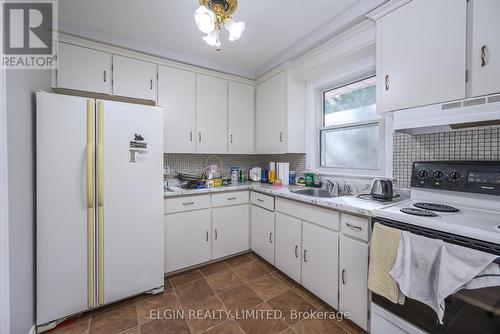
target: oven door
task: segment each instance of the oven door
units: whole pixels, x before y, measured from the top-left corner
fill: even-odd
[[[437,315],[430,307],[420,302],[407,298],[404,305],[395,304],[382,297],[372,293],[372,301],[376,306],[373,311],[377,312],[377,308],[382,308],[382,312],[378,312],[378,316],[382,316],[394,326],[401,330],[394,330],[395,333],[416,333],[420,332],[435,333],[460,333],[489,334],[500,333],[500,286],[471,290],[461,290],[447,298],[445,302],[445,313],[442,326],[437,321]],[[372,325],[372,333],[377,334],[377,326]],[[390,334],[385,329],[383,334]]]
[[[489,333],[500,333],[500,286],[493,287],[470,290],[463,289],[448,297],[445,301],[445,313],[442,326],[438,323],[436,313],[428,306],[420,302],[407,298],[404,305],[395,304],[372,292],[372,309],[371,332],[375,334],[430,333],[472,333],[476,334]],[[391,227],[432,238],[440,239],[446,242],[493,253],[500,256],[500,249],[497,245],[461,236],[446,233],[391,220],[375,217],[372,224],[379,223]]]

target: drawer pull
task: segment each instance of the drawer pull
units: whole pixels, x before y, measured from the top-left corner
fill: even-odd
[[[298,245],[296,245],[295,248],[295,257],[298,258]]]
[[[193,205],[195,203],[193,202],[183,202],[185,203],[181,203],[185,206]]]
[[[269,235],[269,242],[272,243],[272,237],[273,233],[271,232]]]
[[[226,199],[229,201],[235,200],[238,198],[234,197],[231,197]]]
[[[257,201],[262,203],[263,201],[264,203],[264,200],[259,198],[257,198]]]
[[[344,268],[342,271],[342,284],[345,285],[346,283],[345,277],[346,271]]]
[[[362,231],[362,227],[354,225],[347,223],[346,222],[346,226],[354,230],[361,231]]]

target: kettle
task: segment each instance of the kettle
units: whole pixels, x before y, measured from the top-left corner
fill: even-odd
[[[397,194],[395,197],[393,190],[393,185],[392,180],[385,178],[375,178],[372,182],[371,188],[371,192],[370,194],[373,199],[384,200],[389,200],[399,196]]]

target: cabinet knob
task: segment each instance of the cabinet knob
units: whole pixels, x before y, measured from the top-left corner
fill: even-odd
[[[232,145],[233,141],[233,136],[234,135],[230,134],[230,142]]]
[[[199,133],[199,137],[198,135],[199,139],[199,142],[203,141],[202,140],[202,135],[200,131]]]
[[[216,228],[214,232],[215,232],[215,240],[219,239],[218,238],[218,233]]]
[[[209,231],[206,231],[206,240],[208,243],[209,239]]]
[[[103,72],[104,82],[107,82],[107,72],[105,69]]]
[[[269,242],[272,243],[272,237],[273,233],[271,232],[269,235]]]
[[[295,248],[295,257],[298,258],[298,245],[296,245]]]
[[[153,88],[153,79],[150,79],[150,90],[154,89]]]
[[[189,139],[191,143],[193,140],[193,135],[192,131],[189,132],[189,137],[191,139]]]
[[[342,280],[342,284],[344,284],[345,286],[346,282],[345,277],[346,271],[344,268],[342,271],[342,276],[341,274]]]
[[[390,87],[390,79],[388,73],[385,77],[385,90],[388,91]]]
[[[307,249],[305,249],[303,253],[303,258],[304,262],[307,262]]]
[[[283,142],[283,132],[280,132],[280,142]]]
[[[481,67],[485,67],[487,65],[486,58],[486,53],[487,45],[483,45],[481,48]]]

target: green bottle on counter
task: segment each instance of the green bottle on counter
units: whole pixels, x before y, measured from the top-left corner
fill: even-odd
[[[312,187],[314,182],[314,173],[312,172],[307,172],[309,173],[305,173],[305,185],[308,187]]]

